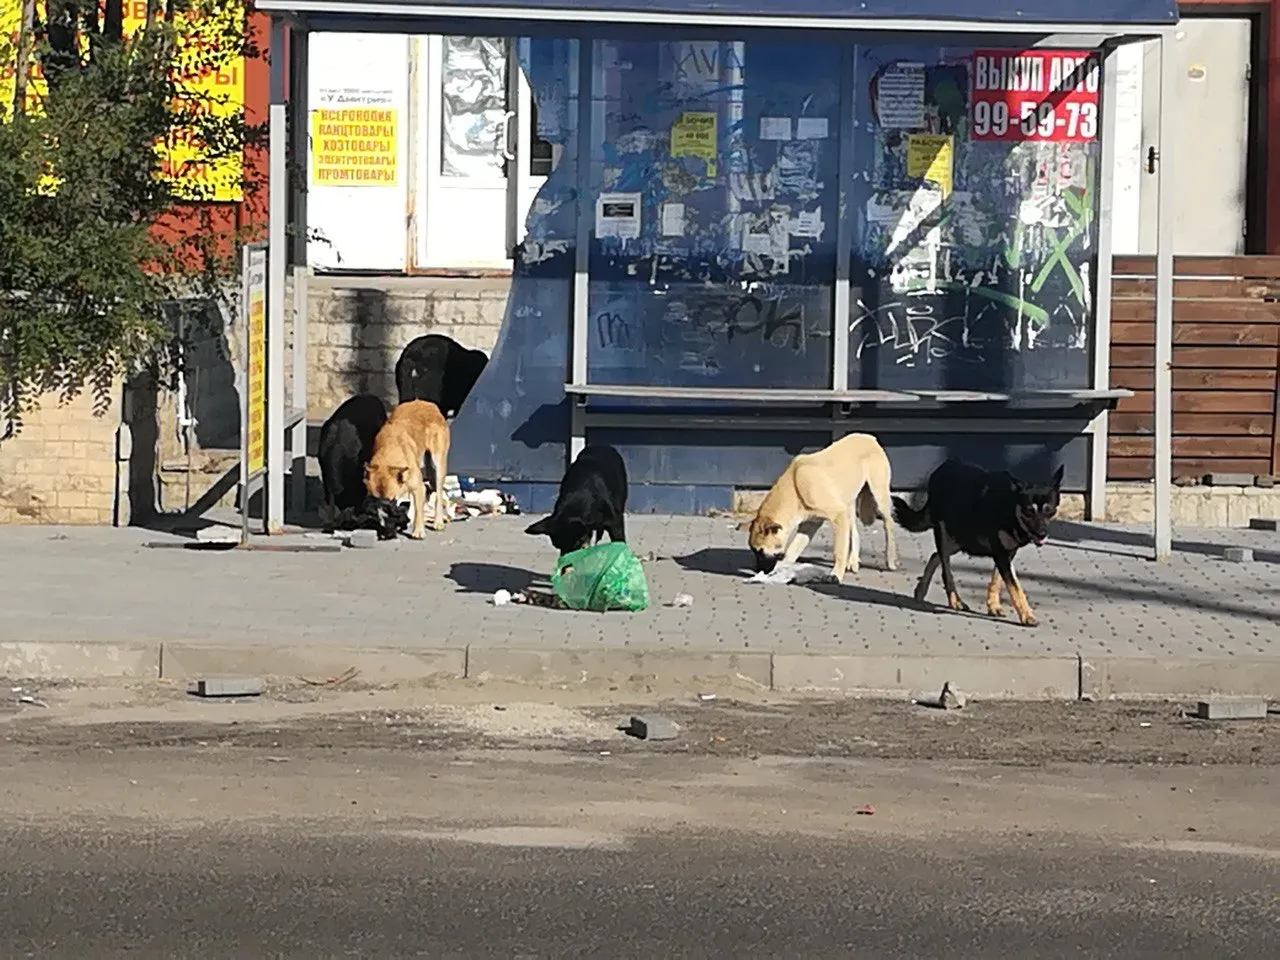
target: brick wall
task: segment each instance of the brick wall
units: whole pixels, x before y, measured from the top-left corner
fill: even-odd
[[[325,420],[339,404],[357,392],[373,392],[391,404],[397,400],[393,370],[402,350],[413,338],[433,332],[450,336],[466,347],[491,352],[504,317],[510,281],[499,278],[369,278],[311,278],[308,295],[308,418]]]
[[[95,411],[93,397],[86,393],[63,405],[54,395],[47,395],[36,409],[24,415],[21,429],[0,443],[0,523],[110,524],[116,514],[117,491],[127,484],[127,472],[117,469],[117,439],[120,428],[119,404],[113,403],[105,410]],[[4,435],[6,424],[0,420],[0,436]]]

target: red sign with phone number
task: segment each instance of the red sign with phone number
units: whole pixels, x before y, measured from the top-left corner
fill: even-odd
[[[1097,138],[1100,77],[1099,62],[1093,51],[1038,50],[1024,51],[998,50],[979,50],[974,53],[970,71],[970,139],[976,141],[1017,141],[1088,142]]]

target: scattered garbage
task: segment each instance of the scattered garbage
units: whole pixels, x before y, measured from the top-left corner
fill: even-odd
[[[598,544],[566,554],[560,558],[550,579],[556,595],[568,609],[602,612],[617,610],[636,612],[646,609],[649,603],[647,582],[640,562],[624,541]]]
[[[780,585],[791,584],[802,584],[835,580],[831,570],[814,564],[804,563],[791,564],[778,563],[770,573],[757,572],[746,580],[750,583],[759,583]]]
[[[866,804],[855,811],[855,815],[861,815],[870,816],[875,814],[875,809],[873,805],[869,804]]]
[[[953,689],[949,681],[944,683],[939,695],[922,697],[913,701],[918,705],[943,710],[961,709],[966,705],[967,699],[963,694]]]
[[[670,606],[675,607],[692,607],[693,603],[693,597],[686,593],[682,593],[675,596],[671,602]]]
[[[219,698],[257,696],[263,692],[263,684],[261,678],[207,678],[192,682],[188,687],[188,694],[206,698]]]
[[[18,697],[18,702],[22,704],[38,706],[44,708],[48,707],[47,703],[31,695],[23,695]]]
[[[512,602],[513,596],[511,592],[505,589],[499,589],[492,595],[492,603],[496,606],[501,606],[506,605]]]
[[[676,738],[680,728],[674,721],[659,715],[636,715],[631,717],[626,732],[630,735],[639,739],[652,740],[671,740]]]
[[[1143,721],[1139,723],[1139,728],[1150,728],[1152,725],[1152,723],[1148,721]]]
[[[710,702],[715,700],[717,696],[715,693],[700,693],[697,695],[700,702]]]
[[[495,488],[476,489],[474,477],[460,477],[456,475],[446,475],[442,486],[447,505],[446,510],[453,519],[464,520],[473,517],[495,515],[519,515],[521,511],[514,497]],[[434,492],[428,499],[428,504],[434,507]]]

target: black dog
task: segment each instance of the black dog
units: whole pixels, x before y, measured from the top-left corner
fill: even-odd
[[[628,493],[628,482],[625,464],[620,454],[611,446],[604,444],[587,445],[569,467],[562,480],[552,514],[528,527],[525,532],[532,535],[547,535],[561,555],[583,548],[590,543],[593,535],[598,543],[606,532],[612,542],[625,542],[624,518]]]
[[[457,414],[489,360],[482,351],[466,349],[447,336],[431,334],[416,338],[405,348],[397,362],[395,374],[400,404],[415,399],[425,400],[436,404],[447,418]]]
[[[916,534],[932,527],[936,547],[915,589],[915,600],[922,601],[940,564],[950,607],[961,612],[969,609],[958,595],[950,564],[950,555],[958,551],[974,557],[991,557],[995,564],[987,591],[987,611],[994,616],[1004,616],[999,596],[1002,579],[1022,624],[1030,627],[1038,624],[1011,564],[1017,551],[1028,544],[1042,545],[1060,502],[1060,488],[1064,472],[1061,465],[1048,482],[1028,484],[1004,471],[987,471],[951,458],[935,470],[928,480],[926,503],[915,510],[899,497],[894,497],[894,518],[905,529]]]
[[[370,458],[375,437],[388,418],[382,399],[370,394],[358,394],[342,403],[321,428],[318,451],[324,494],[323,518],[326,530],[375,529],[380,539],[392,539],[408,525],[408,505],[371,498],[367,493],[363,477],[364,466]]]

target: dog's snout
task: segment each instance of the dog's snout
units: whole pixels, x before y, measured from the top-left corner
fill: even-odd
[[[778,562],[778,557],[766,553],[758,550],[753,552],[757,571],[768,575],[774,570]]]

